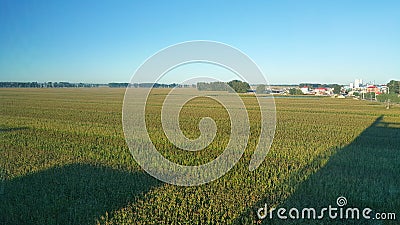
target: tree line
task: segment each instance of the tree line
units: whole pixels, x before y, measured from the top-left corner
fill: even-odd
[[[388,91],[389,89],[389,94],[400,94],[400,81],[392,80],[387,84]]]
[[[59,82],[45,82],[41,83],[37,82],[0,82],[0,88],[83,88],[101,87],[122,88],[126,88],[129,84],[131,88],[132,87],[141,88],[164,88],[187,87],[194,87],[194,85],[185,85],[173,83],[173,84],[146,83],[112,83],[104,84],[82,83]]]
[[[58,82],[45,82],[41,83],[37,82],[0,82],[0,88],[62,88],[69,87],[67,88],[87,87],[95,87],[104,86],[104,84],[81,83]]]
[[[233,89],[235,92],[240,93],[246,93],[250,89],[250,85],[246,82],[245,82],[238,80],[233,80],[226,83],[224,82],[209,82],[211,83],[203,82],[198,82],[196,86],[199,91],[229,91]]]
[[[138,88],[174,88],[176,87],[181,88],[185,88],[194,87],[193,85],[185,84],[179,84],[175,83],[169,84],[151,83],[109,83],[108,87],[128,87],[129,84],[129,87]]]

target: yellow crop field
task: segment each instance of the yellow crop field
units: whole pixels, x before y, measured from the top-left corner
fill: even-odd
[[[260,219],[256,212],[263,207],[312,207],[319,208],[336,204],[337,197],[346,196],[348,206],[363,208],[368,207],[378,212],[400,212],[400,106],[393,106],[390,110],[380,103],[347,99],[337,99],[326,97],[281,97],[275,99],[277,116],[276,131],[272,146],[261,166],[252,172],[248,170],[249,161],[257,143],[260,131],[260,113],[253,95],[246,94],[240,95],[248,111],[250,123],[250,135],[244,155],[230,171],[220,178],[204,185],[184,187],[164,183],[147,174],[134,160],[125,141],[122,125],[122,107],[125,89],[115,88],[84,88],[22,89],[2,88],[0,95],[0,224],[261,224],[342,224],[343,220],[326,218],[318,220]],[[223,152],[230,138],[230,126],[229,115],[221,104],[206,97],[195,98],[185,105],[180,114],[180,126],[187,138],[195,138],[201,135],[197,125],[202,117],[211,117],[219,128],[213,141],[205,150],[193,152],[183,151],[169,142],[160,125],[161,106],[170,89],[153,89],[146,107],[146,126],[154,146],[169,160],[184,165],[200,165],[214,159]],[[381,224],[399,224],[399,218],[385,221]],[[369,223],[365,220],[350,220],[356,224]]]

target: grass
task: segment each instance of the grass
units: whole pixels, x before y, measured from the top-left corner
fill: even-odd
[[[143,172],[133,159],[125,142],[122,129],[121,116],[124,89],[95,88],[91,89],[0,89],[0,174],[2,180],[0,186],[0,224],[208,224],[255,224],[262,223],[287,224],[355,223],[361,221],[259,220],[256,216],[255,211],[266,204],[277,207],[298,207],[335,205],[337,196],[346,196],[350,206],[362,207],[367,206],[382,212],[396,212],[400,217],[400,176],[399,148],[400,109],[397,105],[389,110],[377,103],[347,99],[313,98],[276,98],[277,116],[277,129],[273,145],[266,159],[258,169],[252,172],[248,171],[248,164],[258,140],[259,129],[259,115],[255,99],[247,95],[242,96],[248,110],[251,124],[249,143],[244,155],[237,165],[223,177],[208,184],[192,187],[179,187],[160,182]],[[200,134],[197,128],[198,121],[205,116],[210,116],[215,120],[219,128],[215,139],[205,151],[187,152],[178,149],[168,142],[159,124],[161,104],[168,90],[158,89],[152,93],[147,109],[147,125],[153,142],[163,155],[173,161],[188,165],[198,165],[213,159],[221,153],[229,140],[229,117],[222,106],[207,98],[194,99],[183,108],[180,117],[181,127],[184,133],[193,138]],[[378,221],[384,224],[399,224],[399,219],[395,221]]]

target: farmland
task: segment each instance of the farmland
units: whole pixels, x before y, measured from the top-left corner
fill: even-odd
[[[364,208],[369,207],[381,212],[396,212],[396,216],[400,218],[400,142],[400,106],[395,106],[388,110],[380,103],[348,99],[314,98],[276,98],[277,123],[274,142],[265,160],[257,170],[250,172],[247,166],[257,143],[260,130],[260,116],[254,96],[243,94],[242,98],[248,109],[251,135],[243,157],[229,172],[219,179],[204,185],[189,187],[183,187],[162,183],[144,172],[132,157],[125,142],[121,120],[124,89],[114,88],[67,88],[62,89],[0,89],[0,224],[206,224],[256,224],[260,223],[277,224],[334,224],[353,223],[358,224],[369,221],[285,220],[259,220],[256,215],[257,209],[267,204],[271,207],[322,207],[335,204],[338,196],[346,196],[349,206]],[[200,133],[196,126],[202,117],[208,116],[214,119],[218,127],[216,138],[205,150],[197,152],[184,152],[168,142],[160,124],[160,110],[168,89],[154,89],[146,108],[146,124],[153,143],[167,159],[185,165],[199,165],[209,161],[220,155],[229,141],[230,129],[228,114],[221,105],[207,98],[197,98],[187,103],[180,114],[180,123],[184,134],[195,139]],[[399,218],[395,221],[382,221],[382,224],[399,224]]]

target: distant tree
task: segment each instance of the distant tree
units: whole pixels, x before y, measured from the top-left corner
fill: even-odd
[[[198,82],[197,85],[197,89],[200,91],[227,91],[227,84],[223,82],[212,82],[208,83],[204,82]]]
[[[200,91],[204,91],[205,89],[206,83],[204,82],[198,82],[196,85],[197,89]]]
[[[307,87],[315,88],[322,87],[327,87],[327,85],[323,85],[318,83],[300,83],[299,86],[301,88],[306,86]]]
[[[125,88],[130,84],[128,83],[108,83],[108,86],[111,88]]]
[[[340,94],[341,92],[341,90],[343,86],[337,84],[333,84],[329,86],[331,87],[329,88],[333,88],[333,93],[336,94]]]
[[[228,84],[235,92],[240,93],[245,93],[250,89],[250,85],[246,82],[244,82],[237,80],[233,80],[229,82],[228,83]]]
[[[380,94],[376,96],[377,100],[377,101],[382,102],[386,102],[390,101],[392,103],[400,103],[400,97],[396,94]]]
[[[289,94],[292,95],[302,95],[303,93],[300,89],[296,88],[293,88],[289,89]]]
[[[262,85],[258,85],[256,89],[256,93],[258,94],[262,94],[265,93],[266,87],[265,85],[261,84]]]
[[[103,84],[80,83],[58,82],[46,82],[42,83],[36,82],[0,82],[0,88],[5,88],[3,87],[12,88],[10,87],[17,88],[68,88],[87,87],[96,87],[103,86]]]
[[[371,100],[375,99],[375,93],[373,92],[369,92],[364,94],[364,99]]]
[[[400,94],[400,81],[391,80],[387,85],[387,86],[389,89],[389,94]]]

